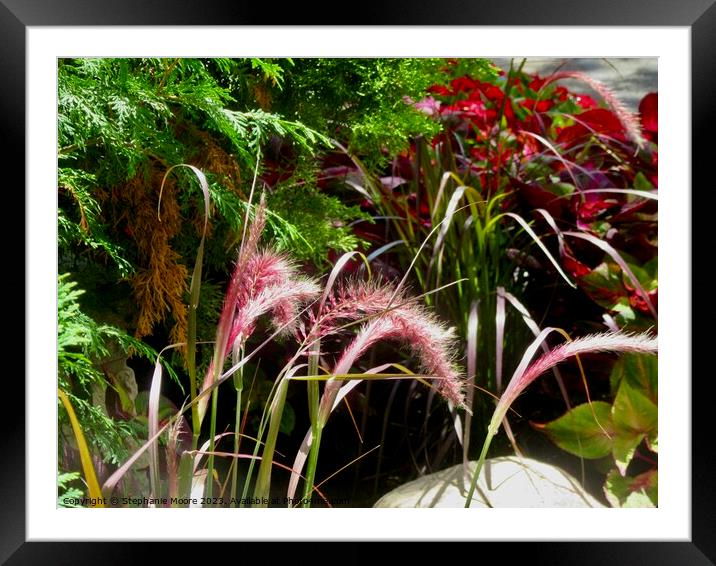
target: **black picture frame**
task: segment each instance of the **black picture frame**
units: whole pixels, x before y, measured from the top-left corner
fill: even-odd
[[[713,158],[711,152],[715,122],[713,108],[716,91],[716,6],[713,0],[605,0],[590,2],[583,0],[485,0],[469,4],[458,0],[435,2],[401,0],[389,4],[368,0],[350,9],[351,25],[683,26],[691,29],[692,123],[692,185],[700,191],[698,207],[692,207],[692,265],[713,256],[707,234],[697,239],[697,228],[707,225],[697,219],[708,212],[705,199],[713,199],[713,188],[707,173]],[[31,214],[24,206],[24,179],[25,127],[25,38],[27,26],[112,25],[339,25],[347,23],[337,5],[278,4],[273,11],[261,2],[206,0],[200,3],[184,0],[161,3],[157,0],[124,0],[120,2],[81,0],[0,0],[0,121],[5,139],[13,141],[4,152],[5,174],[12,176],[17,200],[15,209]],[[699,373],[693,365],[692,376],[666,376],[687,383],[691,377],[692,403],[692,536],[690,542],[569,542],[483,543],[488,550],[507,556],[512,563],[523,559],[530,564],[683,564],[696,565],[716,563],[716,449],[712,438],[713,370]],[[144,552],[139,543],[119,542],[107,543],[25,542],[25,384],[20,378],[6,379],[6,394],[17,414],[5,417],[0,438],[4,465],[0,469],[0,560],[9,564],[49,564],[132,563],[141,561]],[[352,543],[350,548],[330,550],[325,554],[343,562],[364,563],[380,552],[370,543]],[[193,552],[206,556],[199,545],[175,543],[160,551],[167,562],[180,555],[187,562]],[[705,319],[706,309],[700,317],[693,318],[691,332],[693,360],[704,358],[697,354],[708,350],[708,333],[698,333],[694,321]],[[692,271],[692,297],[709,297],[707,277],[697,277]],[[479,557],[466,543],[455,543],[443,559],[453,556]],[[422,543],[402,550],[404,560],[426,555]],[[308,549],[290,549],[314,563],[319,558]],[[32,300],[21,288],[15,296],[23,295],[26,303]],[[28,356],[28,337],[24,349]]]

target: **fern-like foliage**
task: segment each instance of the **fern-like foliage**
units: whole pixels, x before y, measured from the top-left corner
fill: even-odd
[[[370,59],[347,58],[293,59],[285,68],[284,88],[274,96],[274,109],[318,129],[347,144],[352,151],[362,156],[369,165],[385,164],[387,155],[393,155],[408,148],[411,137],[419,135],[433,136],[439,129],[434,121],[410,105],[408,101],[422,99],[431,85],[445,83],[448,75],[442,71],[449,65],[459,66],[459,71],[481,77],[496,76],[496,70],[484,59],[469,59],[450,61],[436,58]]]
[[[77,288],[77,284],[69,279],[69,273],[58,276],[58,387],[67,394],[76,412],[92,451],[105,462],[115,464],[120,462],[129,455],[125,440],[136,436],[137,430],[130,422],[111,418],[102,407],[92,402],[94,385],[103,391],[111,387],[97,362],[111,354],[110,344],[114,342],[125,354],[135,353],[154,361],[158,355],[152,348],[112,326],[98,323],[81,311],[79,299],[85,291]],[[68,422],[63,408],[59,405],[60,425],[59,430],[62,437],[62,425]],[[176,374],[169,365],[165,364],[166,371],[176,380]],[[61,437],[60,448],[63,442]]]
[[[58,472],[58,477],[57,482],[58,492],[57,507],[71,508],[82,507],[82,505],[74,500],[81,498],[86,494],[78,486],[81,475],[79,472],[72,472],[64,473]]]
[[[277,190],[269,195],[267,201],[270,211],[280,217],[290,219],[291,231],[301,236],[299,241],[292,241],[279,237],[273,238],[279,251],[290,250],[293,256],[301,260],[310,260],[320,266],[327,266],[328,260],[323,249],[315,247],[312,242],[323,242],[330,249],[342,252],[354,250],[361,244],[360,240],[348,226],[350,222],[356,219],[367,219],[371,218],[356,206],[347,206],[339,198],[325,194],[309,183],[295,186],[279,186]],[[272,228],[269,215],[269,231]]]
[[[261,59],[105,59],[87,58],[58,61],[58,240],[61,264],[84,285],[90,275],[106,272],[105,280],[92,283],[107,286],[119,280],[126,281],[123,303],[131,305],[131,318],[123,327],[141,338],[168,323],[172,341],[183,341],[186,328],[185,302],[188,274],[200,237],[201,212],[200,193],[194,190],[192,176],[177,169],[165,190],[159,215],[159,189],[164,173],[175,164],[191,162],[206,172],[212,184],[211,236],[206,256],[209,269],[223,270],[234,251],[232,246],[242,229],[248,189],[261,148],[270,141],[285,140],[299,156],[330,145],[327,137],[301,123],[264,110],[256,101],[261,89],[281,89],[284,69],[275,62]],[[294,223],[290,207],[271,215],[270,228],[284,247],[299,250],[299,256],[318,260],[327,254],[331,241],[309,243]]]
[[[269,93],[281,90],[291,60],[237,59],[140,59],[84,58],[58,61],[58,137],[59,187],[58,240],[61,264],[85,287],[85,274],[106,272],[105,285],[121,280],[130,284],[123,287],[132,316],[124,328],[141,338],[167,323],[174,341],[183,341],[186,323],[185,301],[188,275],[199,242],[202,218],[200,194],[188,170],[175,170],[164,192],[159,215],[159,188],[165,171],[179,163],[192,163],[207,173],[212,190],[211,236],[206,255],[208,272],[224,269],[235,251],[234,246],[243,228],[247,197],[261,148],[280,139],[306,167],[296,168],[292,176],[304,182],[315,152],[330,145],[328,137],[298,121],[267,110]],[[285,207],[269,212],[269,229],[283,248],[297,251],[298,257],[322,264],[330,249],[345,249],[354,243],[346,231],[302,234],[308,223],[295,210]],[[320,226],[346,222],[358,209],[342,208],[329,199],[313,198],[313,218]]]

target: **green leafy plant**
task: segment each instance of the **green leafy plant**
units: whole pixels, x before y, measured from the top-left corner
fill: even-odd
[[[115,391],[128,415],[132,413],[132,392],[123,381],[115,379],[111,372],[104,372],[103,367],[113,355],[127,356],[131,353],[151,359],[156,358],[156,351],[113,326],[98,323],[82,312],[79,301],[84,291],[77,288],[77,284],[69,279],[69,273],[58,276],[58,387],[64,391],[78,415],[78,420],[88,437],[88,442],[101,461],[115,464],[128,457],[128,449],[123,439],[134,436],[136,432],[127,421],[111,417],[104,401],[108,389]],[[66,422],[64,413],[60,410],[60,432],[62,436],[62,424]],[[170,366],[166,367],[173,379],[178,378]]]
[[[551,422],[534,426],[544,432],[561,448],[580,457],[588,459],[608,458],[612,463],[604,487],[605,496],[614,507],[657,506],[658,400],[657,361],[655,357],[641,354],[626,354],[615,365],[609,378],[613,401],[609,403],[600,401],[575,407],[559,418]]]
[[[417,135],[433,135],[439,131],[435,122],[405,102],[423,98],[431,85],[444,82],[446,75],[442,71],[448,64],[445,59],[429,58],[377,59],[339,58],[317,58],[313,59],[294,59],[285,68],[283,89],[274,96],[273,107],[288,116],[294,117],[348,146],[351,152],[365,156],[371,168],[386,164],[392,155],[407,149],[410,138]],[[460,62],[460,70],[485,78],[496,75],[496,71],[485,59],[471,59]]]
[[[68,473],[58,473],[57,486],[58,484],[58,495],[57,506],[70,508],[82,506],[76,500],[83,498],[84,493],[81,489],[73,485],[80,477],[80,472],[70,472]]]
[[[560,419],[547,425],[547,432],[564,448],[578,451],[579,455],[593,457],[606,448],[607,453],[613,451],[617,466],[622,476],[639,443],[649,434],[656,443],[656,405],[629,384],[635,380],[647,382],[638,385],[654,387],[656,374],[646,371],[627,377],[621,374],[621,368],[612,380],[619,383],[619,397],[610,411],[602,404],[576,407]],[[546,371],[570,357],[592,352],[623,352],[642,355],[657,353],[657,340],[648,335],[630,335],[617,332],[597,334],[569,341],[550,350],[531,364],[531,359],[548,334],[557,329],[546,327],[528,348],[499,401],[490,421],[486,438],[467,495],[465,506],[469,508],[490,445],[514,400],[533,382]],[[622,502],[626,503],[631,491],[636,491],[643,476],[637,481],[628,481],[610,474],[606,489],[610,501],[620,506]],[[656,475],[648,485],[649,496],[655,495]],[[605,446],[604,438],[610,440],[611,446]],[[602,436],[594,430],[595,423],[601,432]],[[586,417],[587,407],[591,414],[591,419]],[[606,417],[604,421],[600,421],[599,415]]]
[[[142,426],[133,419],[137,414],[136,400],[137,387],[131,370],[117,371],[117,357],[120,361],[133,354],[154,360],[156,352],[150,347],[113,326],[96,322],[82,311],[79,301],[84,293],[69,277],[69,273],[58,276],[58,386],[60,403],[58,424],[59,474],[73,473],[81,464],[88,485],[97,484],[96,470],[100,470],[102,476],[106,476],[108,468],[126,459],[142,438]],[[90,497],[99,498],[99,485],[90,490]],[[166,365],[168,372],[176,380],[176,375],[171,367]],[[115,404],[108,402],[110,398],[117,399]],[[74,497],[74,492],[66,497]]]

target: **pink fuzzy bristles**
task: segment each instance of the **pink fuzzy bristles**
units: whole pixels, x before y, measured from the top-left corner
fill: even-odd
[[[333,375],[347,374],[357,359],[378,342],[389,340],[408,345],[419,362],[421,370],[437,380],[437,391],[457,407],[464,407],[463,381],[453,362],[454,356],[454,329],[447,328],[425,309],[414,301],[407,300],[404,294],[395,295],[395,289],[389,286],[376,286],[353,280],[339,288],[315,321],[313,333],[324,336],[334,331],[335,324],[341,320],[358,320],[368,317],[372,318],[361,327],[354,338],[343,351],[334,368]],[[324,410],[330,410],[334,390],[338,390],[340,382],[327,382],[326,393],[324,397]]]
[[[538,377],[559,363],[573,356],[586,353],[609,352],[619,353],[625,352],[653,354],[658,352],[657,338],[646,334],[629,334],[621,332],[610,332],[588,335],[560,345],[552,349],[532,363],[528,364],[537,348],[552,329],[547,328],[537,338],[526,352],[520,364],[513,375],[508,386],[501,397],[494,414],[491,425],[496,430],[510,406],[523,391]]]

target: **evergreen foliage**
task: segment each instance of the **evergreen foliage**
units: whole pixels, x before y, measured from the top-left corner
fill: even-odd
[[[204,170],[211,184],[212,200],[211,237],[207,254],[208,272],[226,273],[241,232],[248,190],[262,147],[281,139],[299,156],[309,155],[330,143],[326,137],[297,121],[292,121],[257,107],[259,89],[281,88],[284,70],[277,63],[258,59],[72,59],[58,62],[58,183],[59,189],[58,234],[61,267],[76,274],[84,286],[85,275],[93,277],[93,286],[124,281],[125,303],[134,304],[134,317],[121,323],[138,337],[149,335],[161,324],[170,323],[172,340],[183,341],[186,324],[187,265],[192,261],[200,236],[199,192],[193,190],[194,178],[179,169],[167,182],[159,211],[159,190],[165,171],[179,163],[192,163]],[[344,224],[359,215],[359,210],[344,206],[311,187],[295,192],[288,183],[272,189],[275,203],[288,203],[294,194],[311,193],[311,222],[307,224],[304,212],[288,206],[269,214],[268,230],[281,248],[289,249],[300,259],[322,263],[330,248],[345,250],[357,243]],[[312,164],[305,158],[306,167],[296,169],[291,177],[303,181]],[[309,238],[301,231],[309,226],[316,228]]]
[[[57,506],[70,508],[82,506],[78,503],[74,503],[74,499],[80,498],[84,496],[84,492],[73,484],[79,481],[81,473],[77,472],[62,473],[58,472],[58,481],[57,479],[58,493]]]
[[[93,403],[93,387],[102,392],[114,386],[108,382],[99,364],[111,354],[112,343],[126,355],[137,354],[153,361],[158,355],[152,348],[112,326],[98,323],[81,311],[79,299],[84,293],[75,282],[69,280],[69,273],[58,276],[58,387],[66,393],[75,410],[89,444],[104,462],[115,464],[124,460],[129,454],[125,440],[129,437],[136,437],[137,429],[129,421],[112,418],[101,405]],[[59,404],[59,431],[62,436],[62,425],[68,422],[66,413]],[[164,364],[168,374],[177,380],[176,374],[169,365]]]
[[[288,116],[296,118],[347,145],[350,151],[360,155],[371,166],[384,165],[390,157],[408,148],[411,138],[420,135],[432,136],[439,131],[439,125],[423,113],[416,110],[409,102],[423,99],[431,85],[447,83],[450,76],[443,71],[448,66],[457,66],[456,72],[482,78],[495,77],[497,71],[484,59],[467,59],[456,61],[434,58],[370,59],[348,58],[295,59],[285,69],[283,89],[276,93],[274,108]]]

